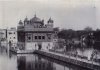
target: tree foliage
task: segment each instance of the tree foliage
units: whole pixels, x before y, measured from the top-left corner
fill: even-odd
[[[86,26],[88,27],[84,28],[84,31],[93,31],[92,27]]]
[[[74,30],[70,29],[66,30],[65,29],[61,30],[58,34],[58,37],[61,38],[65,39],[69,39],[73,38],[77,36],[77,34]]]

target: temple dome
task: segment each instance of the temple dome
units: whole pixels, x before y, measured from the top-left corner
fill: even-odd
[[[42,22],[42,20],[35,15],[30,21],[35,22]]]

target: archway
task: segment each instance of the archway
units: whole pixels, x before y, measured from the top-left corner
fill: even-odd
[[[38,50],[41,50],[42,46],[42,44],[40,43],[38,43]]]

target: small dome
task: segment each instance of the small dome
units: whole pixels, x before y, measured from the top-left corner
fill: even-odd
[[[48,23],[53,23],[54,22],[51,18],[51,16],[48,21]]]
[[[27,22],[28,20],[27,16],[24,20],[24,22]]]
[[[19,22],[19,25],[23,25],[23,23],[21,19]]]

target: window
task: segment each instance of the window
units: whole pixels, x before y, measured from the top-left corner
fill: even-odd
[[[45,39],[45,36],[35,36],[35,39]]]
[[[48,39],[51,39],[51,34],[47,34]]]
[[[28,37],[28,40],[32,39],[30,38],[32,37]]]
[[[9,34],[12,34],[10,31]]]
[[[48,37],[48,39],[51,39],[51,37]]]
[[[35,43],[35,48],[37,46]]]
[[[14,37],[13,37],[14,39],[16,38]]]
[[[35,36],[35,39],[37,39],[37,36]]]
[[[27,35],[27,41],[32,41],[32,35],[33,34],[29,33]]]
[[[45,36],[42,36],[42,39],[45,39]]]
[[[39,39],[41,39],[41,36],[39,36]]]

